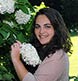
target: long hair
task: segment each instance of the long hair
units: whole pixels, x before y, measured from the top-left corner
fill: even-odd
[[[41,59],[44,60],[45,57],[48,56],[50,55],[48,54],[52,54],[56,52],[56,50],[63,49],[67,54],[67,52],[71,52],[71,49],[72,43],[70,39],[70,35],[68,30],[62,17],[60,13],[56,10],[52,8],[44,8],[40,10],[39,9],[39,13],[38,11],[37,13],[34,20],[33,24],[32,33],[32,37],[30,42],[35,46],[39,54]],[[53,26],[55,33],[55,34],[52,39],[46,46],[45,48],[43,45],[42,46],[36,37],[34,32],[36,19],[39,15],[45,15],[50,21]]]

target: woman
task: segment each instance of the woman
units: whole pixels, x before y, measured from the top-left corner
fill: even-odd
[[[45,8],[38,11],[36,15],[34,20],[32,32],[32,38],[30,43],[36,48],[40,57],[42,61],[42,62],[38,67],[34,74],[33,74],[26,69],[28,68],[24,67],[24,66],[20,59],[20,44],[22,44],[18,41],[11,46],[11,56],[13,64],[15,68],[17,74],[20,80],[21,81],[68,81],[69,73],[69,63],[67,53],[72,51],[70,49],[72,45],[72,44],[70,40],[70,37],[67,29],[62,17],[58,11],[54,9],[50,8]]]

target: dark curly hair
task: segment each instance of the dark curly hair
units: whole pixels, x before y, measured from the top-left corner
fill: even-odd
[[[63,49],[67,54],[67,52],[71,52],[71,49],[72,43],[70,39],[70,35],[68,30],[62,17],[60,13],[56,10],[52,8],[44,8],[40,10],[39,9],[39,13],[38,11],[37,13],[34,20],[33,25],[32,31],[32,35],[30,43],[32,43],[36,48],[39,54],[41,59],[44,60],[45,57],[48,56],[50,55],[48,54],[52,54],[56,52],[56,50]],[[34,31],[35,27],[35,23],[36,19],[39,15],[46,15],[48,19],[49,19],[54,28],[55,34],[51,41],[50,40],[50,44],[49,42],[44,48],[44,45],[41,45],[37,38],[36,37]]]

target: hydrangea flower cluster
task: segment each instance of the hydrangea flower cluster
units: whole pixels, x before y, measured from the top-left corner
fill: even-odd
[[[14,8],[15,1],[13,0],[0,0],[0,13],[2,14],[6,13],[6,12],[10,14],[11,13],[13,13],[15,9]]]
[[[27,63],[25,64],[32,65],[34,67],[39,64],[41,63],[41,61],[35,48],[34,49],[34,45],[33,47],[30,43],[24,43],[21,45],[20,52],[20,53],[22,56],[23,61]]]
[[[15,14],[15,19],[18,24],[27,24],[28,21],[30,20],[31,15],[29,14],[24,13],[20,8],[19,10],[15,10],[15,7],[14,7],[16,2],[17,3],[15,0],[0,0],[0,14],[5,14],[5,13],[8,13],[11,14],[11,13],[14,13]],[[9,24],[7,23],[7,24]],[[8,22],[8,21],[7,21]]]
[[[22,10],[18,10],[15,14],[16,18],[15,18],[18,24],[25,24],[29,21],[31,16],[27,14],[25,14]]]

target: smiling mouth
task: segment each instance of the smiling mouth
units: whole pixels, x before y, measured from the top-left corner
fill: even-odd
[[[47,38],[49,36],[41,35],[38,37],[41,39]]]

